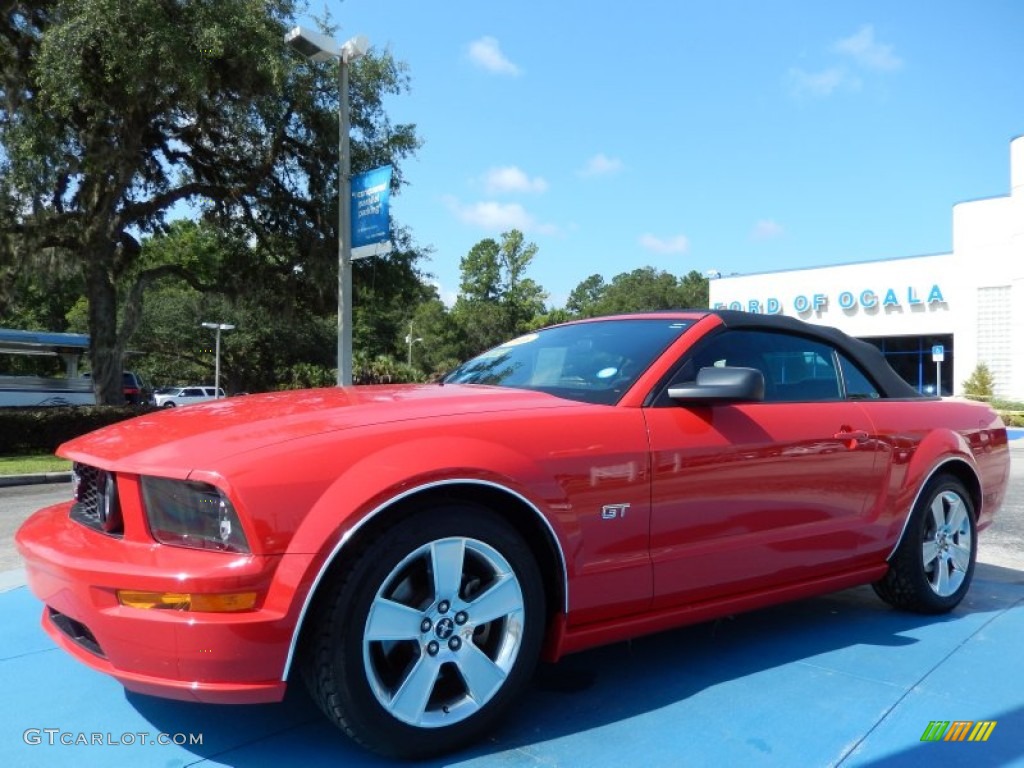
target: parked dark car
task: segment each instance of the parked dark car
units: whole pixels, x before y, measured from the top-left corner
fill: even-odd
[[[122,376],[122,386],[126,404],[135,405],[139,405],[149,403],[152,396],[150,389],[145,383],[141,376],[136,373],[125,371]],[[83,378],[89,379],[92,375],[88,372],[82,374]]]
[[[134,405],[140,405],[149,402],[151,396],[148,388],[142,378],[137,374],[133,372],[123,372],[123,390],[126,403]]]

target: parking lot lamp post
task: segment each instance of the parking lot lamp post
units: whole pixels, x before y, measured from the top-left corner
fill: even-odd
[[[215,394],[215,399],[220,397],[219,379],[220,375],[220,346],[221,332],[233,330],[236,326],[231,324],[227,324],[203,322],[202,327],[215,330],[215,380],[214,384]]]
[[[368,40],[362,36],[353,37],[341,46],[332,38],[299,26],[286,33],[285,41],[305,57],[318,63],[334,58],[338,60],[339,116],[338,245],[338,360],[337,383],[340,387],[352,384],[352,286],[350,222],[350,161],[349,138],[350,128],[349,93],[349,64],[366,53],[369,47]]]
[[[409,332],[405,339],[408,346],[408,365],[412,366],[412,355],[414,343],[421,342],[424,340],[418,337],[413,337],[413,322],[410,320]]]

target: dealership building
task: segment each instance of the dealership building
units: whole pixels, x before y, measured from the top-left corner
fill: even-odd
[[[1010,142],[1011,189],[1009,195],[959,203],[952,208],[953,244],[951,253],[880,260],[806,269],[720,277],[710,281],[710,306],[795,316],[810,322],[832,325],[878,346],[903,378],[923,392],[935,393],[938,380],[943,395],[961,394],[963,383],[980,363],[985,363],[994,376],[996,396],[1024,401],[1024,135]]]

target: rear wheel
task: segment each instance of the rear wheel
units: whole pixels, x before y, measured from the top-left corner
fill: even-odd
[[[378,753],[402,757],[423,757],[449,751],[469,742],[491,727],[532,674],[540,649],[544,625],[544,595],[538,568],[522,537],[505,521],[481,507],[462,506],[428,510],[412,515],[375,540],[328,586],[312,624],[305,666],[306,679],[314,698],[329,718],[359,742]]]
[[[969,588],[974,571],[977,551],[976,516],[973,501],[962,482],[949,475],[937,475],[925,486],[912,513],[902,539],[890,562],[890,568],[885,577],[874,584],[875,591],[881,598],[895,607],[922,613],[939,613],[949,611],[959,604]]]

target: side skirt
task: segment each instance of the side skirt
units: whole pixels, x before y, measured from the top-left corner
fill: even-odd
[[[653,633],[805,598],[821,595],[873,582],[884,576],[888,569],[887,562],[877,565],[797,584],[754,593],[749,593],[714,601],[682,606],[660,612],[629,616],[612,622],[568,628],[564,613],[553,618],[544,653],[545,661],[553,662],[568,654]]]

